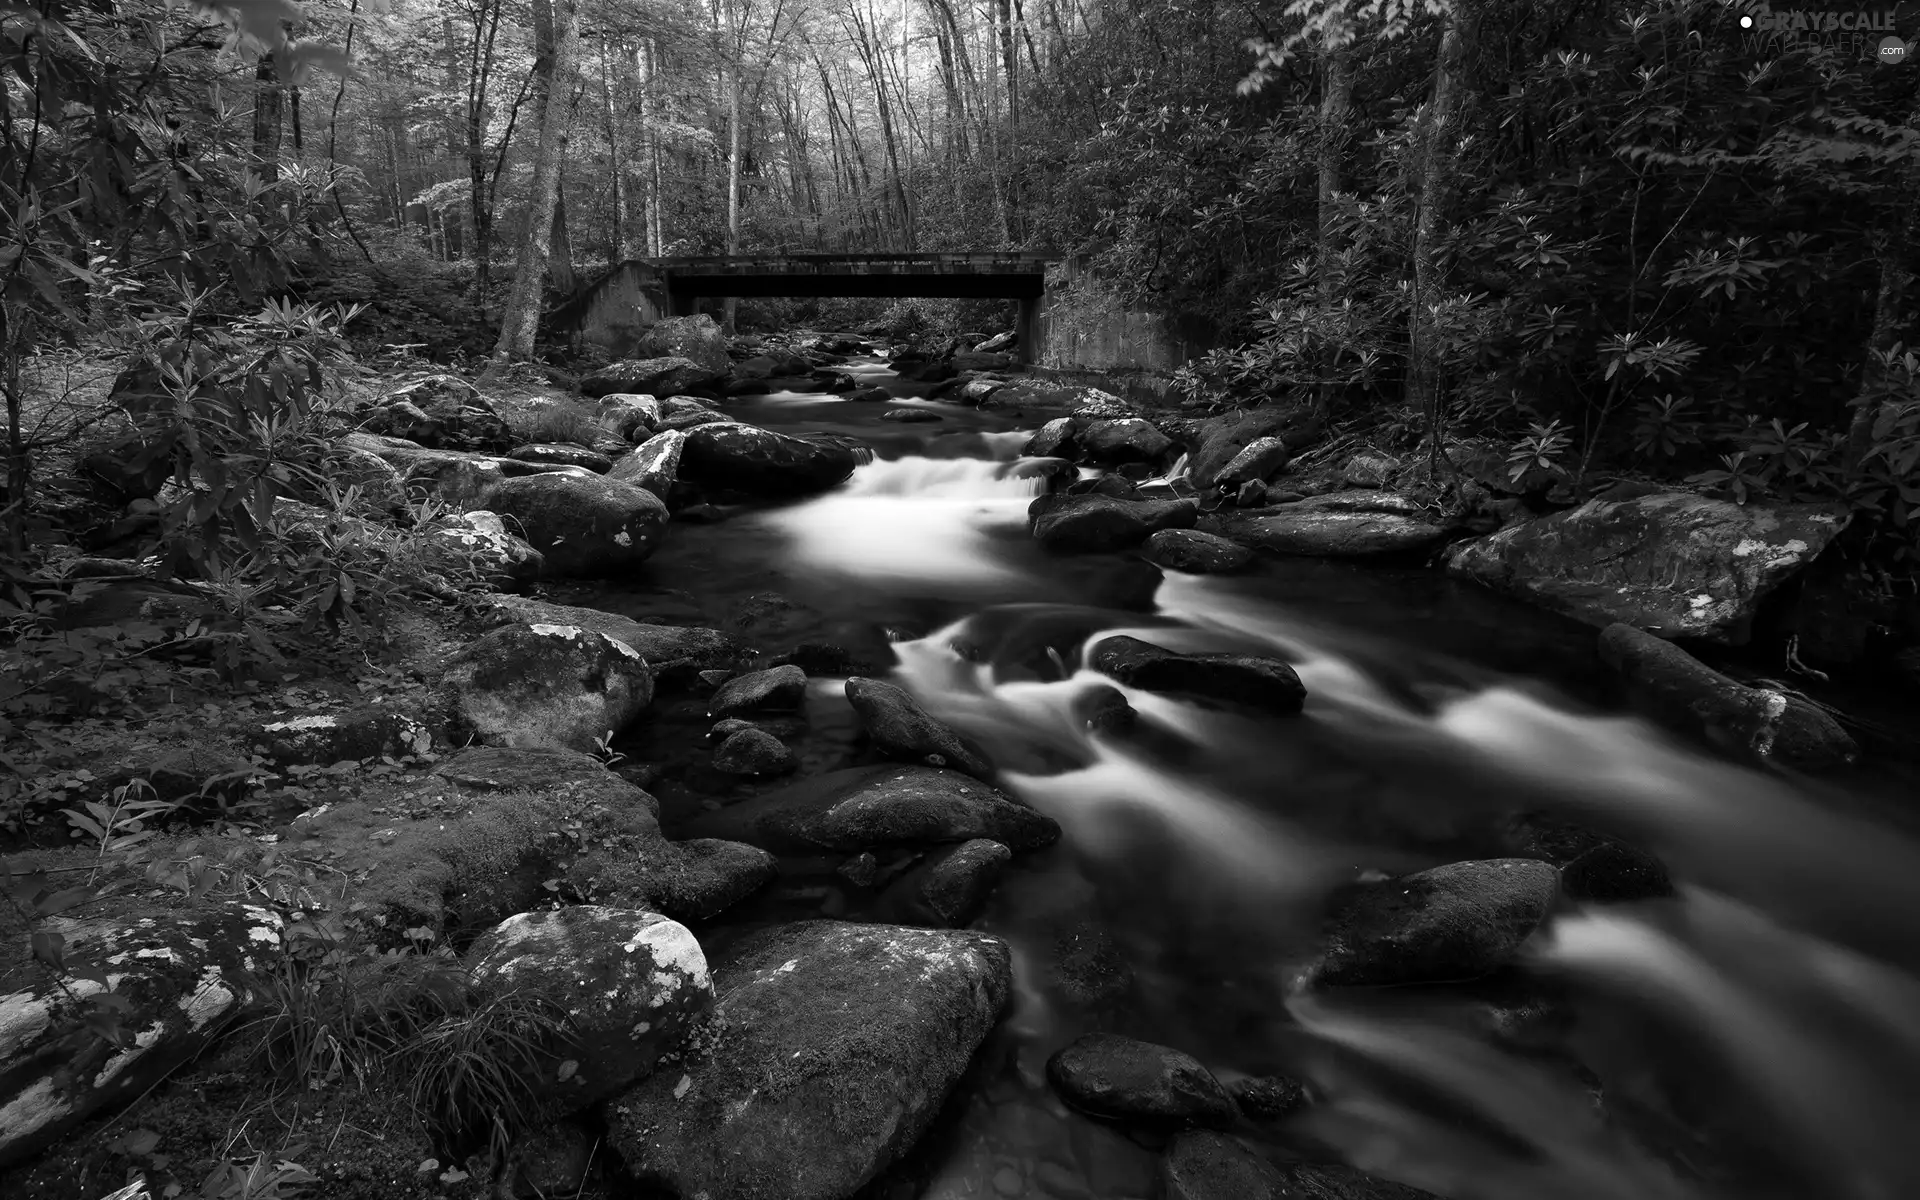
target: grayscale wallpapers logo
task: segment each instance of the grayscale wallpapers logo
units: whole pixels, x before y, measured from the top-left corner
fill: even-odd
[[[1818,44],[1851,56],[1873,59],[1883,66],[1903,65],[1920,47],[1914,26],[1919,25],[1906,10],[1912,6],[1856,8],[1776,8],[1764,2],[1746,7],[1737,20],[1746,48],[1758,52],[1782,49],[1786,43]]]

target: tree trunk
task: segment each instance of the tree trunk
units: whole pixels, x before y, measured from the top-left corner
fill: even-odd
[[[493,48],[499,22],[499,2],[495,0],[490,4],[483,2],[475,12],[473,41],[467,69],[466,120],[466,146],[470,191],[469,209],[473,233],[473,254],[475,262],[475,303],[484,304],[491,279],[493,240],[493,218],[485,144],[485,132],[488,115],[487,92],[493,65]]]
[[[1318,171],[1318,213],[1317,276],[1323,320],[1328,320],[1339,305],[1334,264],[1338,254],[1336,197],[1342,188],[1345,156],[1353,113],[1351,100],[1354,78],[1350,44],[1331,47],[1323,52],[1323,84]],[[1320,383],[1315,405],[1323,418],[1331,408],[1335,383],[1328,378]]]
[[[253,155],[256,174],[264,184],[277,182],[283,132],[284,95],[275,56],[269,53],[259,59],[256,68],[255,105],[252,138]]]
[[[1445,206],[1455,159],[1453,124],[1464,51],[1457,21],[1450,13],[1444,19],[1432,95],[1421,115],[1417,134],[1416,171],[1417,206],[1412,245],[1414,283],[1409,322],[1409,361],[1405,394],[1408,407],[1425,415],[1429,441],[1429,465],[1437,471],[1443,456],[1443,406],[1439,359],[1439,333],[1435,311],[1441,300],[1442,266],[1439,247]]]
[[[738,255],[740,248],[740,166],[741,60],[743,52],[737,39],[735,45],[736,56],[730,71],[729,109],[728,187],[728,255]],[[726,334],[731,337],[736,333],[737,297],[726,296],[723,308],[723,323]]]
[[[552,23],[552,52],[544,62],[544,93],[540,100],[540,129],[527,212],[513,283],[489,371],[496,371],[509,360],[533,355],[555,212],[571,107],[566,98],[574,76],[578,36],[578,0],[535,0],[536,29],[543,18]]]
[[[611,194],[613,235],[609,240],[609,258],[612,265],[632,257],[631,224],[627,191],[627,164],[619,131],[613,91],[612,65],[607,36],[601,35],[600,64],[612,190]]]
[[[579,285],[573,263],[573,256],[564,193],[563,180],[556,178],[549,267],[554,289],[564,295],[571,295],[578,290]],[[564,171],[556,171],[557,175],[563,175]]]

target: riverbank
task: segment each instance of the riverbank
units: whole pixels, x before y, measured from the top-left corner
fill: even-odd
[[[86,869],[105,897],[65,929],[77,952],[105,939],[123,956],[115,989],[154,1007],[225,993],[228,1021],[288,1011],[287,995],[253,985],[275,963],[310,1008],[384,978],[400,1008],[415,1002],[394,962],[501,972],[518,944],[534,978],[593,962],[619,982],[613,1025],[663,1033],[618,1043],[617,1066],[502,1116],[515,1136],[488,1152],[485,1128],[419,1125],[421,1092],[370,1069],[463,1028],[483,1048],[530,1026],[427,1019],[391,1045],[336,1034],[289,1077],[253,1057],[262,1029],[131,1022],[149,1057],[99,1050],[99,1115],[51,1113],[59,1144],[4,1178],[9,1194],[93,1197],[134,1171],[190,1181],[223,1160],[301,1163],[326,1195],[454,1194],[498,1186],[626,1196],[657,1185],[679,1194],[1182,1196],[1305,1194],[1396,1198],[1514,1169],[1500,1148],[1422,1138],[1425,1107],[1379,1082],[1417,1061],[1353,998],[1388,982],[1414,1011],[1439,1105],[1554,1098],[1506,1131],[1551,1166],[1529,1186],[1559,1195],[1669,1194],[1699,1173],[1673,1148],[1711,1126],[1717,1170],[1774,1130],[1767,1116],[1661,1112],[1632,1074],[1659,1068],[1650,1048],[1595,1064],[1563,1029],[1576,1006],[1541,971],[1581,928],[1664,931],[1704,954],[1734,921],[1721,896],[1758,907],[1749,956],[1721,954],[1715,979],[1779,1016],[1803,1010],[1763,986],[1782,958],[1906,937],[1860,929],[1903,899],[1904,846],[1852,827],[1827,808],[1892,809],[1909,781],[1873,758],[1820,786],[1698,752],[1624,716],[1598,631],[1427,568],[1426,557],[1500,510],[1410,488],[1406,466],[1340,442],[1288,443],[1291,416],[1138,412],[1083,389],[1012,383],[953,400],[884,366],[855,339],[824,338],[730,360],[680,396],[520,387],[511,398],[445,381],[384,396],[353,441],[401,488],[499,505],[504,520],[468,547],[497,579],[537,561],[571,576],[517,592],[475,591],[402,620],[387,654],[91,733],[149,757],[193,750],[192,787],[248,767],[278,776],[245,796],[270,805],[164,824],[144,863],[69,848],[35,855],[40,867]],[[1258,543],[1287,535],[1392,549],[1358,557],[1213,557],[1203,534]],[[22,1114],[59,1022],[28,1023],[9,1073]],[[116,779],[97,740],[46,766],[96,796]],[[239,916],[254,962],[195,958],[197,929]],[[1769,700],[1707,682],[1734,718],[1772,719]],[[440,447],[490,430],[485,410],[517,443],[494,452]],[[578,1057],[522,1066],[559,1085],[600,1064]],[[1397,1135],[1388,1153],[1356,1112],[1385,1103]],[[608,923],[503,936],[526,915]],[[123,929],[146,919],[187,939],[135,945]],[[1611,979],[1653,972],[1657,958],[1623,950]],[[154,1094],[115,1118],[106,1111],[162,1076]],[[1735,1074],[1773,1046],[1730,1046]],[[1614,1151],[1604,1167],[1575,1153],[1598,1137]],[[1382,907],[1385,878],[1422,899]],[[1595,1069],[1606,1101],[1597,1118],[1584,1092]],[[607,948],[647,944],[641,971]],[[1719,1063],[1659,1083],[1684,1092]],[[497,987],[457,1012],[496,1012]],[[1684,663],[1655,679],[1699,685]],[[1619,663],[1645,657],[1609,632]]]

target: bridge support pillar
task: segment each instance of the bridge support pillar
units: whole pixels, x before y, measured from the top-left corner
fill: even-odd
[[[1029,364],[1039,362],[1042,356],[1043,314],[1045,303],[1045,297],[1022,297],[1018,303],[1016,330],[1018,341],[1016,350],[1019,361]]]

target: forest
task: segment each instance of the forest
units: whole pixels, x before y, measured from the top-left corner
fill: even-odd
[[[495,1196],[1364,1200],[1879,1200],[1920,1186],[1899,1128],[1920,1055],[1885,1019],[1920,993],[1920,814],[1920,4],[1782,9],[1751,0],[24,0],[0,4],[0,1080],[0,1195],[54,1199]],[[717,296],[591,337],[581,313],[633,264],[842,256],[905,272],[970,256],[1044,265],[1045,315],[1029,328],[1009,297]]]

